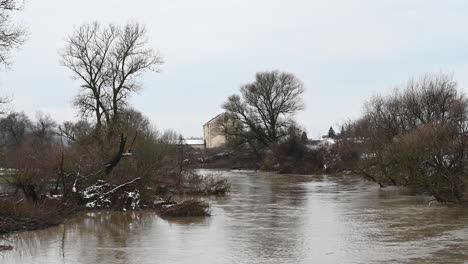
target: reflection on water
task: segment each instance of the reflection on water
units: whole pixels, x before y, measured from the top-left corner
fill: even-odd
[[[444,206],[429,206],[426,198],[399,193],[398,189],[382,189],[358,179],[347,179],[322,176],[290,176],[240,171],[222,173],[232,178],[232,193],[226,197],[206,199],[211,203],[213,216],[208,218],[196,218],[166,221],[149,212],[100,212],[86,213],[60,226],[40,231],[13,234],[4,238],[16,248],[0,257],[0,262],[9,263],[378,263],[468,263],[468,208]]]

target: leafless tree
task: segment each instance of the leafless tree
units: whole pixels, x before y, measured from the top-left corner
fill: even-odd
[[[23,1],[19,0],[0,0],[0,64],[8,66],[10,63],[10,55],[13,50],[17,49],[24,43],[26,35],[26,31],[24,27],[14,24],[11,17],[13,13],[22,9],[23,5]]]
[[[6,96],[0,96],[0,116],[2,116],[6,114],[7,112],[6,106],[11,102],[11,98],[10,98]]]
[[[43,140],[52,138],[56,132],[57,123],[48,115],[41,112],[37,112],[36,115],[36,119],[37,119],[32,125],[31,130],[32,128],[32,133],[38,138]]]
[[[139,91],[142,87],[137,78],[147,70],[159,71],[158,65],[162,64],[163,60],[154,49],[150,47],[146,35],[146,30],[144,26],[137,23],[129,23],[123,26],[111,25],[103,26],[97,22],[90,24],[84,24],[76,28],[68,38],[66,47],[61,52],[61,64],[71,70],[75,79],[81,80],[81,91],[76,97],[74,103],[79,109],[83,117],[93,117],[96,125],[94,130],[99,134],[104,126],[106,133],[105,139],[102,143],[102,148],[107,147],[118,139],[119,145],[116,150],[111,149],[104,152],[105,166],[105,171],[108,175],[122,158],[124,153],[129,149],[127,139],[128,135],[124,134],[122,126],[128,123],[128,118],[124,113],[129,108],[128,101],[131,95]],[[132,143],[136,140],[134,134]]]
[[[440,74],[433,74],[410,80],[403,88],[394,90],[390,95],[373,97],[366,105],[364,116],[352,126],[348,128],[339,145],[343,147],[351,146],[351,144],[343,144],[350,141],[359,144],[354,144],[348,153],[357,153],[353,160],[358,160],[354,171],[364,175],[384,186],[389,184],[394,185],[410,185],[423,190],[433,195],[438,201],[464,202],[465,184],[468,180],[466,175],[468,148],[467,126],[468,122],[468,98],[457,89],[457,84],[450,75]]]
[[[391,95],[387,96],[376,96],[367,102],[365,108],[365,118],[369,120],[379,129],[387,135],[389,140],[391,140],[400,133],[405,132],[423,125],[434,123],[444,123],[454,121],[460,117],[454,114],[452,106],[459,102],[466,100],[463,95],[459,94],[456,87],[457,83],[453,80],[451,76],[443,74],[427,75],[416,80],[412,78],[403,89],[395,89]]]
[[[138,92],[142,88],[137,78],[147,70],[159,71],[158,66],[164,62],[156,51],[148,46],[145,27],[137,23],[129,23],[123,26],[111,25],[103,26],[97,22],[78,26],[67,40],[67,46],[61,52],[61,64],[73,71],[74,78],[81,80],[81,91],[75,99],[74,103],[80,110],[83,116],[93,115],[98,126],[103,123],[110,125],[118,120],[120,114],[128,104],[128,100],[132,93]]]
[[[12,112],[5,117],[0,120],[0,132],[1,144],[6,145],[19,146],[22,142],[25,137],[26,133],[31,126],[31,123],[29,119],[24,113]]]
[[[287,135],[288,127],[292,118],[297,111],[304,109],[301,97],[304,91],[303,84],[294,74],[276,71],[270,72],[257,72],[255,81],[240,88],[240,95],[235,94],[229,97],[226,103],[222,106],[228,114],[229,119],[233,119],[233,126],[224,127],[224,133],[233,136],[243,139],[252,146],[257,142],[266,147],[276,144],[279,140]]]
[[[0,0],[0,64],[8,67],[11,62],[11,55],[12,51],[16,50],[24,43],[27,34],[26,30],[23,26],[17,25],[12,22],[12,14],[16,12],[21,10],[23,6],[23,2],[20,0]],[[11,101],[11,98],[4,96],[0,96],[0,115],[5,114],[4,110],[4,106]]]
[[[84,120],[82,120],[75,122],[67,121],[58,127],[58,131],[60,136],[68,141],[67,143],[75,142],[84,138],[88,136],[88,135],[92,129],[92,127],[90,123]]]

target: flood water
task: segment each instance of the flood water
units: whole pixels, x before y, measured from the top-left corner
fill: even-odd
[[[14,245],[14,250],[1,253],[0,263],[226,263],[452,263],[468,263],[468,208],[430,204],[427,197],[413,196],[397,189],[388,188],[380,189],[373,184],[354,178],[323,176],[290,176],[240,171],[220,172],[223,176],[231,178],[233,191],[224,198],[205,198],[211,204],[212,216],[207,218],[196,218],[180,220],[163,220],[151,212],[99,212],[87,213],[70,220],[66,224],[40,231],[16,233],[5,237],[7,244]]]

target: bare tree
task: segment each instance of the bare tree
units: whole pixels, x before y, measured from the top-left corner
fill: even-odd
[[[73,71],[74,78],[81,80],[81,91],[75,99],[74,103],[80,109],[82,116],[86,117],[90,115],[94,116],[97,125],[100,126],[103,122],[109,125],[117,121],[121,112],[128,106],[128,100],[132,93],[138,92],[141,88],[138,78],[142,73],[148,70],[158,71],[157,66],[164,62],[155,50],[149,47],[145,27],[137,23],[130,23],[123,26],[110,25],[102,26],[97,22],[78,26],[67,40],[67,46],[61,52],[61,64]]]
[[[37,112],[36,115],[36,122],[33,123],[31,127],[32,131],[32,132],[37,138],[45,140],[46,139],[51,139],[56,132],[57,124],[50,116],[41,112]]]
[[[256,74],[256,80],[252,83],[244,85],[240,89],[240,95],[233,95],[229,97],[226,103],[222,106],[228,114],[229,118],[234,120],[234,126],[225,127],[223,133],[241,138],[254,148],[255,143],[259,143],[265,147],[269,147],[274,144],[287,135],[289,125],[292,118],[296,112],[304,108],[301,97],[304,91],[303,84],[297,77],[290,73],[275,71],[270,72],[261,72]]]
[[[19,0],[0,0],[0,64],[8,66],[10,63],[10,55],[13,50],[17,49],[24,43],[26,35],[26,31],[24,27],[14,24],[11,17],[13,13],[22,9],[23,5],[23,1]]]
[[[28,117],[23,113],[12,112],[8,115],[0,120],[0,142],[2,145],[19,146],[24,139],[28,129],[31,127],[31,123]]]
[[[24,3],[20,0],[0,0],[0,64],[1,64],[7,67],[11,64],[11,57],[10,59],[11,52],[19,48],[24,42],[26,38],[27,33],[25,28],[21,26],[14,24],[11,17],[13,13],[22,9]],[[3,106],[11,101],[11,98],[4,96],[0,96],[0,115],[5,114],[4,109],[1,107]]]
[[[6,96],[0,96],[0,116],[5,115],[7,111],[6,106],[11,102],[11,98],[10,98]]]
[[[74,102],[81,112],[82,117],[93,117],[96,125],[95,130],[100,138],[101,128],[105,127],[106,135],[102,143],[102,149],[110,147],[117,137],[119,144],[116,150],[111,148],[104,151],[105,169],[106,174],[110,173],[115,167],[129,148],[127,144],[127,136],[124,132],[128,117],[124,113],[129,107],[128,100],[131,95],[139,91],[142,87],[137,78],[147,70],[159,71],[158,66],[164,62],[155,50],[148,46],[145,27],[137,23],[129,23],[123,26],[111,25],[103,26],[96,22],[90,24],[85,24],[75,28],[74,32],[68,37],[65,49],[61,51],[61,64],[71,70],[75,79],[81,80],[81,91],[76,97]],[[135,141],[135,133],[131,145]]]
[[[466,174],[468,150],[467,132],[468,122],[468,98],[457,89],[457,84],[450,75],[440,74],[424,76],[415,80],[411,80],[403,87],[386,96],[373,97],[366,105],[364,116],[354,124],[348,127],[338,146],[346,153],[353,153],[352,160],[357,161],[352,170],[377,182],[382,186],[389,185],[410,185],[431,194],[439,201],[462,202],[466,200],[464,196],[465,186],[468,181]],[[340,160],[344,160],[343,154]]]

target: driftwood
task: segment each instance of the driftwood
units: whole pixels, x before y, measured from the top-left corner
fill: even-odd
[[[126,209],[134,210],[139,208],[140,198],[140,194],[138,190],[128,191],[123,191],[121,194],[119,191],[141,180],[141,178],[135,178],[135,179],[117,186],[112,185],[102,180],[97,181],[94,185],[90,186],[80,193],[82,199],[82,203],[89,208],[112,208],[121,207],[118,209],[128,210]]]
[[[104,195],[108,195],[111,194],[124,187],[132,184],[141,180],[141,178],[139,177],[133,180],[122,184],[116,187],[104,194]]]

